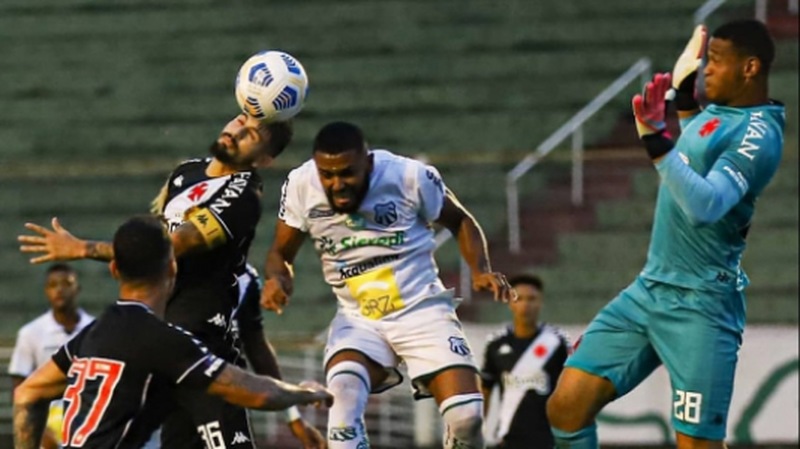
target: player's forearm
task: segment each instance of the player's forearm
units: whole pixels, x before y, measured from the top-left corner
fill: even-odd
[[[256,374],[270,376],[276,379],[282,379],[276,355],[273,348],[260,332],[243,333],[242,338],[247,359]]]
[[[282,410],[294,405],[307,404],[320,400],[319,394],[309,389],[303,388],[266,376],[258,376],[232,366],[227,366],[209,388],[209,393],[220,396],[227,402],[247,408],[266,410]]]
[[[488,247],[484,233],[481,227],[471,215],[467,214],[462,220],[458,228],[457,234],[457,238],[461,255],[465,260],[473,273],[482,272],[492,272],[488,251]]]
[[[99,261],[109,261],[113,259],[114,255],[113,246],[110,242],[92,241],[84,241],[84,253],[83,258],[91,259]]]
[[[13,422],[14,444],[14,449],[39,449],[47,418],[48,406],[48,401],[24,402],[19,402],[15,398],[15,403],[13,409]]]
[[[712,170],[708,177],[704,178],[681,160],[675,148],[655,165],[663,181],[672,194],[681,209],[694,224],[704,224],[716,222],[721,218],[742,198],[738,190],[730,187],[730,181],[723,175]]]
[[[292,266],[290,262],[278,251],[270,250],[267,254],[265,265],[264,275],[265,279],[290,279],[293,277]]]

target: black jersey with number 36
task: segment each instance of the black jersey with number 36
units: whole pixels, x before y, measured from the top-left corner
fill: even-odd
[[[166,320],[192,332],[215,353],[230,360],[232,356],[230,346],[226,341],[226,335],[230,330],[230,321],[238,300],[237,275],[243,273],[247,255],[261,214],[260,200],[262,187],[261,178],[253,171],[245,171],[219,177],[210,177],[205,173],[211,159],[197,159],[184,162],[175,169],[167,181],[167,192],[162,212],[172,231],[187,221],[193,223],[213,249],[195,253],[179,258],[178,274],[174,293],[167,306]]]
[[[63,448],[101,449],[110,448],[129,449],[140,448],[160,424],[170,405],[166,388],[189,388],[204,391],[224,368],[226,362],[211,353],[188,333],[157,318],[147,306],[137,302],[120,300],[114,305],[108,307],[100,317],[54,354],[53,361],[67,375],[68,385],[64,394],[64,411],[62,427]]]

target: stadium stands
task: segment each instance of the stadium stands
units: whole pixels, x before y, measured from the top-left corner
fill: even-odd
[[[109,237],[124,216],[144,211],[171,166],[183,157],[202,155],[222,124],[236,112],[232,96],[233,74],[247,55],[264,48],[282,48],[300,57],[310,74],[311,92],[306,109],[296,123],[297,138],[275,169],[265,172],[265,213],[250,259],[260,268],[274,222],[278,188],[288,167],[308,157],[311,138],[321,124],[337,118],[361,123],[372,145],[414,156],[423,154],[439,166],[446,181],[475,213],[498,248],[504,247],[505,200],[502,188],[507,170],[639,57],[648,55],[660,71],[668,69],[685,40],[697,2],[688,0],[660,3],[619,0],[581,3],[515,0],[502,3],[341,0],[334,5],[315,0],[223,4],[212,0],[173,0],[164,2],[73,0],[6,0],[0,6],[0,49],[6,57],[0,63],[0,137],[4,172],[0,174],[0,224],[7,238],[0,242],[0,304],[6,313],[0,329],[0,338],[10,340],[17,326],[42,311],[41,267],[29,267],[12,238],[26,220],[46,224],[54,214],[80,236]],[[522,180],[523,203],[543,206],[536,221],[549,216],[553,221],[528,230],[543,234],[524,237],[533,242],[529,264],[545,270],[552,286],[591,283],[616,291],[644,253],[614,255],[625,265],[614,274],[568,272],[570,267],[592,267],[591,259],[578,259],[577,255],[633,247],[646,232],[652,200],[652,171],[643,170],[629,187],[623,174],[587,193],[596,208],[556,210],[538,201],[537,194],[563,199],[566,167],[557,156]],[[281,320],[270,318],[268,324],[278,330],[321,329],[334,305],[307,244],[298,263],[298,297]],[[84,281],[83,302],[96,311],[115,290],[102,264],[81,261],[78,266]],[[798,222],[788,207],[797,177],[784,180],[787,196],[770,195],[761,205],[758,219],[784,230]],[[621,114],[626,115],[631,88],[585,126],[587,143],[604,139]],[[776,75],[789,85],[797,72],[797,41],[780,46]],[[608,235],[610,244],[589,251],[582,234],[554,237],[555,228]],[[458,258],[451,243],[438,255],[449,283]],[[563,295],[605,302],[611,290]],[[554,319],[582,320],[549,307]],[[619,188],[630,190],[630,201],[616,201]],[[782,298],[797,292],[797,281],[792,284]],[[591,173],[587,165],[587,176],[603,178],[608,172]],[[750,2],[730,1],[731,9]],[[763,251],[755,239],[753,253]],[[763,243],[780,245],[779,238]]]

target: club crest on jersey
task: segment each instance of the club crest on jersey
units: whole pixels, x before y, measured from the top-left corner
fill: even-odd
[[[385,226],[389,226],[397,221],[398,216],[395,203],[391,201],[386,203],[379,203],[375,205],[374,210],[374,221],[378,224]]]
[[[463,356],[468,356],[471,352],[466,340],[462,337],[450,336],[448,340],[450,344],[450,350],[454,353]]]

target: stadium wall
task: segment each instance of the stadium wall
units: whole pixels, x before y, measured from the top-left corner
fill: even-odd
[[[799,436],[798,425],[798,326],[750,326],[746,329],[735,380],[734,393],[728,423],[728,442],[737,446],[755,444],[797,444]],[[602,442],[611,444],[659,446],[672,443],[675,436],[670,424],[673,407],[669,380],[664,367],[658,369],[641,385],[628,395],[610,404],[604,411],[599,420],[599,435]],[[482,359],[482,344],[499,327],[467,323],[465,329],[478,359]],[[583,326],[562,326],[573,342],[583,331]],[[490,415],[487,420],[490,427],[495,417]]]

